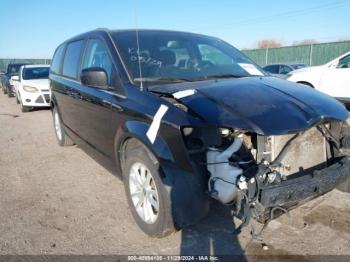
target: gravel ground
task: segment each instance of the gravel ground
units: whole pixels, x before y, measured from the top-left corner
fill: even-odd
[[[233,234],[234,229],[238,224],[238,220],[233,223],[228,209],[213,202],[213,207],[208,217],[198,224],[178,232],[164,239],[152,239],[143,234],[134,222],[127,205],[122,182],[96,163],[77,147],[62,148],[57,145],[53,130],[51,113],[48,109],[37,110],[27,113],[22,113],[14,98],[9,99],[1,93],[0,100],[0,255],[13,254],[130,254],[166,254],[210,254],[214,255],[231,254],[268,255],[272,254],[287,255],[305,255],[350,254],[350,194],[335,190],[292,211],[289,217],[283,216],[269,224],[264,234],[264,241],[268,246],[268,250],[262,249],[261,243],[254,241],[246,248],[250,235],[251,226],[244,228],[240,235]],[[257,230],[261,226],[253,223]]]

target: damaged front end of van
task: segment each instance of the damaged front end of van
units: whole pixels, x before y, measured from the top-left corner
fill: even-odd
[[[168,86],[153,87],[154,92],[161,93],[165,99],[201,121],[203,125],[182,127],[183,139],[189,154],[194,159],[205,159],[207,178],[207,193],[213,198],[224,204],[230,204],[236,216],[243,220],[245,224],[251,218],[264,223],[311,199],[328,192],[347,179],[350,173],[350,129],[346,122],[349,115],[346,109],[336,100],[309,88],[296,85],[285,81],[267,77],[255,77],[231,80],[215,81]]]

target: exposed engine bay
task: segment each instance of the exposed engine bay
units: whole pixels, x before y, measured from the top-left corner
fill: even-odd
[[[224,204],[233,206],[234,214],[246,224],[251,217],[263,223],[270,220],[303,202],[332,190],[336,185],[345,179],[350,170],[348,155],[349,147],[349,128],[345,122],[334,121],[320,124],[304,131],[292,134],[273,136],[262,136],[252,133],[226,128],[219,129],[220,140],[209,130],[210,135],[206,135],[208,143],[206,154],[206,166],[209,173],[208,188],[209,195]],[[194,130],[186,141],[195,141],[196,134]]]

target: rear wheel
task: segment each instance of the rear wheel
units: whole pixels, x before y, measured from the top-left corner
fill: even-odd
[[[65,132],[64,128],[63,128],[62,124],[58,111],[56,107],[55,106],[52,110],[53,117],[53,121],[56,137],[59,145],[62,146],[70,146],[74,145],[74,143],[71,139]]]
[[[170,194],[166,189],[159,175],[159,164],[155,157],[140,142],[135,139],[132,139],[127,142],[128,144],[125,148],[125,161],[123,165],[123,175],[126,194],[131,211],[134,218],[141,230],[152,237],[164,237],[176,231],[172,215]]]

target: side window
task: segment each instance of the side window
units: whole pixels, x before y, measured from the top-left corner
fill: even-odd
[[[278,66],[276,65],[270,65],[268,66],[267,66],[263,69],[266,71],[273,74],[277,74],[278,72]]]
[[[188,49],[176,41],[169,41],[166,46],[162,46],[159,50],[162,51],[169,51],[173,53],[175,57],[175,61],[174,65],[178,67],[179,68],[186,68],[187,63],[190,59],[190,57]]]
[[[72,78],[76,79],[78,76],[78,72],[80,63],[80,59],[82,51],[83,44],[83,40],[79,40],[79,41],[72,42],[67,45],[66,53],[65,54],[63,64],[63,75]]]
[[[60,74],[60,70],[62,59],[64,53],[65,45],[62,45],[57,48],[53,57],[52,63],[51,64],[50,71],[55,74]]]
[[[104,45],[100,40],[96,39],[90,39],[88,41],[86,50],[82,69],[93,67],[98,67],[102,68],[106,71],[109,83],[111,86],[112,80],[112,70],[113,66],[112,61],[109,56],[108,52]]]
[[[213,46],[204,44],[199,44],[198,47],[200,53],[202,58],[202,61],[207,61],[212,63],[213,64],[221,65],[228,64],[234,64],[233,60],[231,57],[224,53],[220,50]]]
[[[285,65],[280,65],[279,74],[287,74],[293,70],[289,67]]]
[[[337,68],[350,68],[350,55],[347,56],[341,59],[340,60],[337,66]]]

